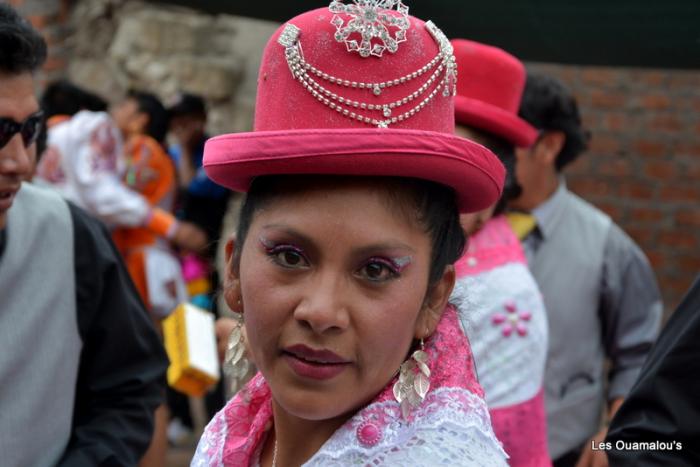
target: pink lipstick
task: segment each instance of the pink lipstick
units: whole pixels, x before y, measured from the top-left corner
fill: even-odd
[[[302,344],[298,344],[283,349],[283,357],[293,371],[299,376],[319,380],[325,380],[330,379],[338,375],[351,365],[351,361],[347,360],[328,350],[315,350]]]

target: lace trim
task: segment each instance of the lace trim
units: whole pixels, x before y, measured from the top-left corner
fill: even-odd
[[[360,459],[368,461],[380,454],[400,448],[410,441],[420,439],[428,432],[446,428],[457,431],[470,431],[475,429],[493,444],[493,450],[505,457],[505,453],[492,431],[490,417],[485,402],[478,396],[466,390],[457,388],[441,388],[429,394],[423,404],[416,410],[412,421],[408,423],[402,420],[400,406],[396,401],[388,401],[371,404],[354,416],[335,433],[309,462],[309,466],[321,461]],[[372,422],[381,428],[381,440],[373,446],[364,446],[357,441],[357,430],[363,423]],[[434,446],[436,450],[442,446]]]

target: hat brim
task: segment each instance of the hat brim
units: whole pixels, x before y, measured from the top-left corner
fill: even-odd
[[[253,179],[263,175],[318,174],[360,176],[392,176],[425,179],[446,185],[456,190],[459,212],[474,212],[487,208],[497,201],[502,191],[505,169],[498,159],[485,147],[464,138],[438,132],[398,129],[369,129],[324,129],[251,132],[218,136],[207,141],[204,152],[204,167],[209,177],[217,183],[235,191],[247,192]]]
[[[501,108],[479,100],[457,95],[455,99],[455,118],[457,123],[470,126],[488,132],[505,139],[517,147],[527,148],[532,146],[537,138],[537,130],[524,120],[517,116]]]

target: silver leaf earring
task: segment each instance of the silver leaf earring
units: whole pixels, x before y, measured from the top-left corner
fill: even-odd
[[[224,358],[223,369],[224,374],[230,385],[230,394],[232,395],[238,392],[250,378],[254,372],[254,368],[246,354],[245,337],[243,329],[243,320],[239,319],[237,324],[229,336]]]
[[[400,405],[403,418],[407,419],[411,410],[420,406],[430,388],[430,370],[427,364],[428,356],[424,349],[424,342],[421,338],[421,348],[413,353],[409,359],[400,365],[399,378],[393,388],[393,392],[394,396]]]

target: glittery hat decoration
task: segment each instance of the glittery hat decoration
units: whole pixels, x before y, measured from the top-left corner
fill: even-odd
[[[303,31],[292,23],[286,24],[277,42],[285,48],[285,56],[293,77],[319,102],[346,117],[380,128],[387,128],[391,125],[408,119],[422,110],[440,93],[448,99],[456,94],[457,70],[452,45],[445,35],[431,20],[424,24],[439,47],[438,54],[422,67],[402,76],[379,82],[368,82],[351,80],[346,77],[334,76],[318,68],[305,60],[301,42]],[[394,54],[398,49],[398,43],[406,41],[406,32],[410,25],[407,7],[397,0],[356,0],[353,5],[344,5],[339,0],[334,0],[329,7],[334,14],[331,23],[337,27],[335,39],[346,44],[348,51],[359,52],[362,57],[376,56],[381,57],[385,49]],[[384,89],[405,85],[419,79],[425,79],[424,83],[414,91],[388,102],[378,102]],[[353,99],[339,94],[344,88],[366,90],[370,101]],[[349,39],[351,33],[360,33],[363,39],[359,46],[355,39]],[[353,18],[344,27],[345,21],[337,13],[349,13]],[[395,39],[391,37],[387,26],[395,26],[398,30]],[[393,16],[387,7],[398,6],[400,16]],[[372,44],[371,39],[379,36],[384,45]]]
[[[409,177],[429,180],[453,188],[461,212],[478,211],[494,203],[502,191],[504,167],[488,149],[467,139],[456,136],[454,98],[457,70],[453,47],[445,36],[434,24],[409,15],[403,0],[333,0],[330,5],[302,13],[286,22],[272,35],[263,52],[258,80],[253,131],[219,136],[207,141],[204,153],[204,167],[212,180],[235,191],[246,192],[255,178],[260,176],[309,174],[320,175]]]
[[[400,43],[406,41],[406,32],[410,26],[408,15],[409,8],[403,4],[401,0],[355,0],[350,4],[345,4],[340,0],[333,0],[329,7],[330,11],[335,14],[330,22],[336,27],[335,39],[345,44],[348,51],[358,53],[364,58],[372,56],[381,57],[385,49],[394,54],[398,49]],[[346,21],[340,14],[350,16],[350,20]],[[397,30],[393,36],[392,30]]]

